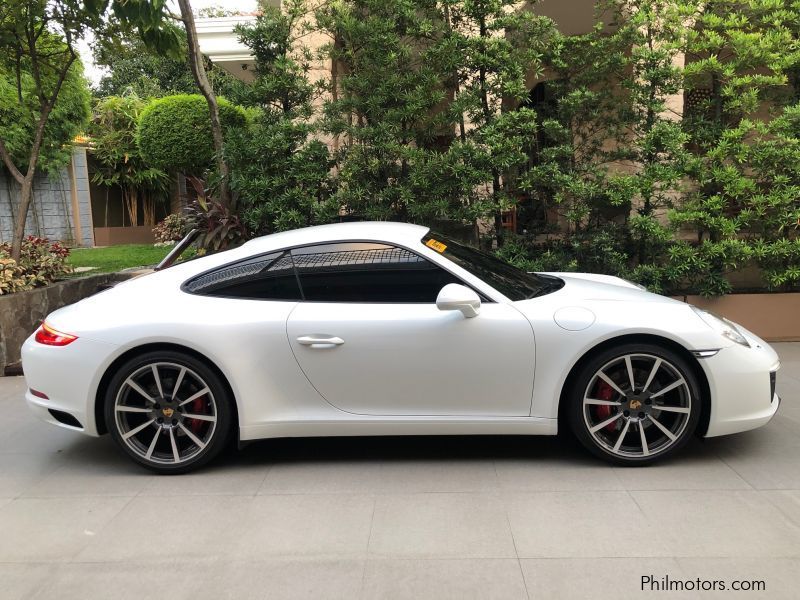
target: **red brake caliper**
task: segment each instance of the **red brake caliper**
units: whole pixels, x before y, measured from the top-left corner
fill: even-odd
[[[599,380],[595,391],[596,399],[603,400],[611,400],[614,394],[614,390],[609,384],[602,380]],[[597,405],[595,408],[598,421],[602,421],[610,417],[612,412],[612,407],[608,405]],[[605,427],[606,430],[614,432],[616,425],[615,421]]]
[[[195,414],[204,414],[204,397],[200,397],[192,402],[192,412]],[[203,425],[203,421],[196,419],[191,419],[191,423],[190,427],[193,433],[198,434]]]

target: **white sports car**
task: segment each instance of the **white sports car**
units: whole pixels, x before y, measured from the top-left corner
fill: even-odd
[[[122,450],[139,463],[161,473],[185,472],[211,460],[235,436],[242,441],[274,437],[479,434],[554,435],[560,427],[569,428],[592,453],[619,464],[642,465],[674,453],[693,435],[714,436],[744,431],[766,424],[779,408],[774,384],[779,358],[769,345],[740,326],[678,301],[656,295],[616,277],[575,273],[531,274],[420,226],[394,223],[348,223],[308,228],[257,238],[234,250],[203,257],[131,280],[52,313],[22,347],[29,407],[48,422],[93,436],[109,432]]]

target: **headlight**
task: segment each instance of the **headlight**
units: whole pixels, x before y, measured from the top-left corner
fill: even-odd
[[[697,315],[710,327],[726,338],[743,346],[750,347],[750,345],[744,336],[738,329],[735,324],[727,319],[717,316],[707,311],[691,306]]]

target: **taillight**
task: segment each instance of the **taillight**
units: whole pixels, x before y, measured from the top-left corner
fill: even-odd
[[[71,343],[77,339],[77,336],[57,331],[51,327],[47,323],[43,323],[37,331],[35,335],[35,341],[41,344],[52,346],[65,346]]]

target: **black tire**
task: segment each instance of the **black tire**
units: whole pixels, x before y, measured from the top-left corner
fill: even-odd
[[[604,350],[593,355],[581,366],[564,398],[567,404],[565,414],[572,432],[581,444],[596,456],[614,464],[628,466],[644,466],[674,454],[684,446],[697,429],[702,407],[700,387],[694,371],[683,356],[665,347],[653,344],[629,343]]]
[[[104,416],[111,436],[120,449],[134,461],[152,471],[162,474],[180,474],[195,470],[215,458],[225,447],[232,431],[234,416],[229,393],[217,374],[204,362],[189,355],[174,351],[165,350],[149,352],[135,357],[121,365],[110,381],[104,399]],[[160,379],[156,383],[156,372]]]

